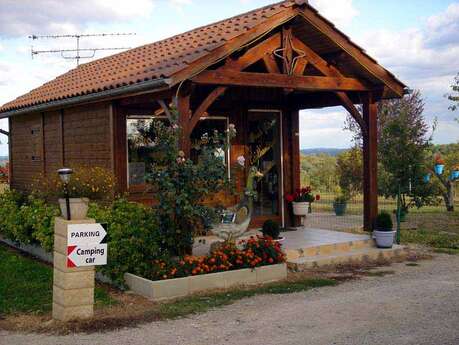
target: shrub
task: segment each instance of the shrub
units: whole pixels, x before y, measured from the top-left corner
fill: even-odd
[[[72,166],[73,173],[68,186],[68,190],[70,198],[75,198],[86,197],[94,201],[95,200],[103,202],[113,201],[116,184],[116,179],[112,171],[102,167],[92,167],[81,165],[83,166]],[[33,185],[34,193],[47,200],[55,201],[56,199],[64,197],[63,188],[63,184],[57,173],[45,176],[38,176],[35,180]]]
[[[33,195],[26,198],[21,194],[13,190],[4,193],[0,195],[0,233],[7,238],[13,241],[28,244],[38,244],[48,251],[52,251],[53,247],[54,223],[54,217],[60,214],[57,206],[48,204],[43,200]]]
[[[271,220],[268,220],[264,222],[262,229],[263,236],[268,236],[272,238],[273,239],[278,239],[279,237],[280,232],[280,228],[279,224],[275,221]]]
[[[88,216],[95,219],[100,223],[106,223],[108,226],[108,241],[109,259],[106,266],[101,266],[97,269],[109,277],[120,286],[124,286],[124,274],[128,272],[139,275],[143,275],[150,270],[151,262],[158,259],[167,260],[168,256],[168,252],[164,250],[166,240],[159,230],[158,219],[156,214],[152,208],[136,203],[129,202],[124,199],[118,199],[108,206],[101,206],[95,203],[91,203]]]
[[[334,204],[346,204],[348,202],[349,198],[347,195],[343,194],[342,194],[335,197],[334,202]]]
[[[271,265],[285,262],[285,256],[281,249],[280,244],[268,238],[260,237],[252,238],[242,243],[242,250],[228,243],[221,246],[218,250],[207,256],[196,257],[188,256],[178,260],[153,260],[149,273],[143,277],[154,280],[158,280],[184,277],[247,268],[253,268],[266,265]]]
[[[393,228],[393,224],[391,216],[388,212],[384,211],[381,211],[378,215],[375,222],[375,226],[378,231],[392,231]]]

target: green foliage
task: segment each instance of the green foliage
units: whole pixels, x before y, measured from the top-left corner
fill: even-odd
[[[137,129],[140,136],[139,140],[150,143],[149,147],[150,155],[155,158],[151,163],[152,178],[150,179],[152,188],[159,203],[154,207],[159,217],[159,225],[161,233],[165,240],[164,246],[173,253],[178,255],[182,255],[188,252],[192,245],[194,230],[203,228],[207,215],[213,213],[204,206],[199,206],[205,198],[227,187],[227,179],[225,163],[219,153],[226,152],[227,144],[227,134],[217,132],[204,134],[199,142],[195,143],[195,149],[199,151],[199,156],[196,162],[185,156],[184,152],[179,150],[178,144],[181,133],[180,127],[176,124],[177,111],[173,109],[171,125],[158,121],[154,121],[149,124]],[[235,131],[229,133],[232,137]]]
[[[363,164],[362,151],[360,147],[354,146],[352,149],[345,151],[338,155],[336,163],[336,172],[338,177],[339,185],[343,193],[344,193],[350,196],[354,196],[363,192]]]
[[[449,108],[452,111],[456,111],[459,107],[459,72],[454,79],[453,82],[451,86],[451,93],[448,94],[447,97],[451,102],[452,103]],[[459,121],[459,119],[456,119],[456,121]]]
[[[401,239],[402,243],[414,243],[429,246],[433,248],[440,249],[456,251],[459,250],[459,235],[443,232],[421,229],[419,230],[402,230],[401,235]]]
[[[109,260],[106,266],[100,266],[99,270],[108,276],[116,283],[123,287],[124,284],[124,274],[128,272],[139,275],[143,275],[148,271],[153,260],[162,259],[168,256],[168,252],[164,249],[166,240],[159,227],[158,216],[152,208],[136,203],[129,202],[124,199],[117,199],[109,206],[103,206],[93,203],[90,206],[88,216],[95,219],[100,223],[106,223],[108,227]]]
[[[68,193],[71,198],[77,198],[86,197],[93,201],[111,201],[114,196],[114,192],[116,184],[116,179],[112,171],[103,167],[86,166],[82,165],[71,167],[73,171],[68,187]],[[36,177],[33,185],[34,193],[44,199],[54,201],[58,198],[62,198],[65,196],[63,183],[57,173],[44,176],[40,176]]]
[[[378,231],[392,231],[393,229],[393,224],[391,215],[389,213],[385,211],[381,211],[378,215],[375,221],[375,226]]]
[[[347,204],[347,203],[349,200],[349,196],[346,194],[340,194],[334,198],[334,202],[333,203],[334,205],[341,204]]]
[[[423,115],[424,103],[420,91],[416,91],[400,100],[392,100],[381,102],[378,114],[380,121],[379,133],[380,137],[378,157],[381,164],[381,173],[379,177],[380,185],[380,192],[386,197],[396,198],[400,185],[402,196],[402,208],[406,210],[410,207],[421,207],[425,205],[435,204],[437,200],[435,191],[430,184],[423,183],[423,177],[426,171],[425,164],[431,139],[427,136],[429,128]]]
[[[54,218],[60,213],[56,205],[49,204],[33,195],[31,195],[27,198],[15,191],[8,191],[0,195],[0,234],[11,240],[27,244],[38,244],[48,251],[52,251],[53,247],[53,236]]]
[[[280,228],[279,223],[273,220],[266,220],[263,225],[262,228],[263,237],[264,236],[268,236],[274,239],[278,239],[278,238],[280,234]]]
[[[302,154],[300,162],[301,182],[301,186],[311,186],[314,190],[334,192],[338,184],[336,173],[336,157],[327,154],[307,155]]]

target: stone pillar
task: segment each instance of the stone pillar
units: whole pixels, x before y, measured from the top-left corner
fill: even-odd
[[[68,321],[74,319],[88,318],[93,316],[95,277],[95,266],[85,267],[67,268],[67,229],[69,224],[82,224],[95,223],[95,220],[91,219],[68,221],[58,216],[55,220],[54,245],[54,264],[53,287],[53,308],[52,313],[53,319],[61,321]]]

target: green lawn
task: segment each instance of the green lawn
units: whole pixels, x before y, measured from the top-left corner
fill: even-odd
[[[3,315],[19,313],[29,313],[42,314],[51,311],[52,307],[52,290],[53,272],[52,267],[22,255],[0,244],[0,316]],[[105,290],[97,287],[95,293],[96,304],[103,305],[114,303],[113,301]]]

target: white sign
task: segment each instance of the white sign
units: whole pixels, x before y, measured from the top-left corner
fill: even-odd
[[[70,224],[68,227],[67,252],[67,267],[71,268],[74,267],[105,265],[107,264],[107,244],[101,243],[107,234],[105,230],[101,224]]]
[[[101,243],[107,234],[105,230],[102,225],[97,223],[91,224],[69,224],[68,227],[68,237],[67,235],[68,246],[81,245],[88,245],[97,244]]]
[[[96,244],[98,245],[68,246],[67,267],[82,267],[86,266],[107,265],[107,244]]]

